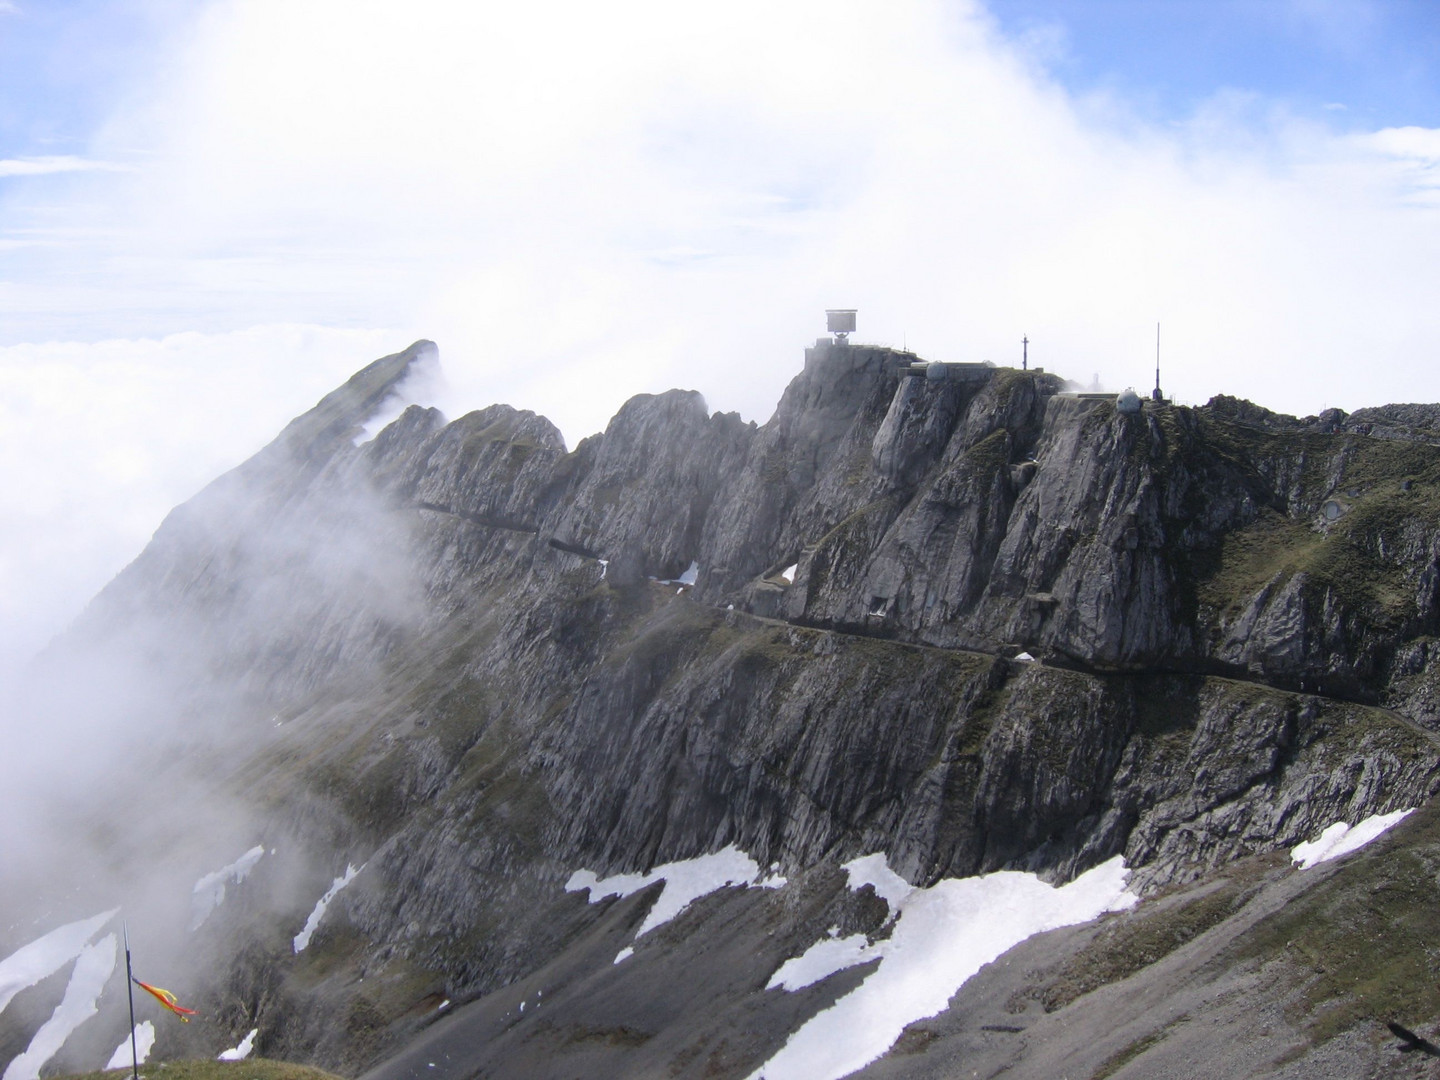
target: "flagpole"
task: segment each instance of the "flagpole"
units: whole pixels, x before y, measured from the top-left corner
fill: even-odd
[[[131,953],[128,938],[128,926],[122,922],[122,931],[124,935],[126,966],[126,980],[129,1003],[130,1027],[130,1038],[132,1049],[132,1074],[133,1080],[139,1080],[138,1071],[138,1054],[135,1031],[135,1019],[133,993],[133,973],[131,961]]]

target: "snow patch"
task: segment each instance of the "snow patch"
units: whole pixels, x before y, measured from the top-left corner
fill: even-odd
[[[885,900],[890,909],[891,917],[895,917],[906,899],[915,891],[915,887],[889,869],[886,856],[881,852],[853,860],[842,867],[847,873],[849,889],[857,892],[866,885],[870,885],[881,899]]]
[[[658,584],[680,586],[676,593],[683,591],[683,587],[692,586],[697,582],[699,568],[698,563],[692,560],[688,568],[679,577],[671,579],[651,579],[657,580]]]
[[[874,958],[866,935],[858,934],[843,938],[829,936],[818,941],[798,957],[788,960],[776,971],[767,984],[767,989],[779,988],[794,992],[814,984],[841,970],[861,964]]]
[[[17,993],[34,985],[58,971],[67,963],[77,958],[93,936],[118,913],[118,908],[92,917],[60,926],[17,950],[0,963],[0,1013],[4,1010]]]
[[[132,1064],[132,1060],[137,1063],[145,1063],[155,1043],[156,1034],[153,1022],[146,1020],[134,1027],[134,1038],[135,1042],[133,1058],[131,1040],[127,1037],[117,1048],[103,1069],[107,1070],[123,1068]]]
[[[852,890],[868,883],[888,902],[896,921],[889,939],[861,945],[855,938],[823,940],[777,970],[771,985],[798,989],[845,967],[877,959],[881,962],[860,986],[814,1017],[791,1035],[780,1051],[751,1076],[751,1080],[840,1080],[886,1053],[909,1023],[942,1012],[955,992],[984,965],[1035,933],[1091,920],[1106,912],[1132,907],[1139,899],[1124,887],[1129,873],[1118,856],[1057,889],[1028,873],[1004,871],[978,877],[942,880],[928,889],[912,887],[890,871],[884,856],[869,856],[847,865]]]
[[[794,579],[798,570],[798,562],[789,566],[782,571],[779,576],[787,584],[793,584]]]
[[[1036,659],[1027,651],[1018,654],[1014,659],[1019,662],[1033,663]]]
[[[1410,808],[1383,815],[1374,815],[1363,820],[1352,828],[1344,822],[1336,822],[1323,831],[1316,840],[1299,844],[1291,850],[1291,857],[1303,870],[1353,852],[1374,840],[1413,812],[1415,808]]]
[[[258,1034],[258,1028],[251,1030],[247,1035],[236,1047],[223,1051],[218,1055],[217,1060],[228,1062],[236,1062],[245,1060],[250,1054],[253,1048],[255,1039]]]
[[[633,955],[635,950],[632,946],[627,946],[620,951],[614,959],[613,964],[617,965]]]
[[[190,930],[195,931],[224,900],[228,884],[241,884],[265,852],[263,845],[258,845],[248,850],[234,862],[197,880],[193,888]]]
[[[341,890],[355,879],[364,868],[365,864],[358,868],[347,863],[346,873],[334,879],[331,886],[317,902],[302,930],[293,940],[293,951],[297,955],[306,948],[319,925],[329,905]]]
[[[589,890],[588,903],[595,903],[609,896],[626,897],[657,881],[665,881],[664,888],[636,934],[637,938],[673,919],[694,901],[725,886],[783,887],[785,879],[773,875],[760,880],[761,869],[755,861],[733,844],[716,853],[660,865],[645,874],[623,874],[601,879],[589,870],[577,870],[566,883],[565,892]]]
[[[118,947],[117,936],[112,933],[95,943],[85,946],[77,957],[63,998],[50,1017],[34,1034],[27,1049],[10,1062],[3,1075],[3,1080],[39,1080],[40,1069],[59,1051],[70,1035],[84,1022],[98,1013],[98,999],[116,966]]]

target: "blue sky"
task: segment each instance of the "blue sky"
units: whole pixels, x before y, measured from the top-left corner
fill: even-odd
[[[129,93],[163,57],[168,34],[192,5],[158,0],[11,0],[0,4],[0,157],[84,153],[96,129],[106,120],[118,97]]]
[[[1185,403],[1228,392],[1297,414],[1405,400],[1440,401],[1440,3],[1286,0],[1133,3],[1026,0],[732,0],[712,10],[661,0],[553,0],[549,5],[413,0],[0,0],[0,475],[0,668],[59,625],[138,550],[168,508],[244,456],[365,361],[425,336],[438,341],[448,382],[434,398],[451,415],[501,400],[550,415],[572,442],[600,428],[629,395],[681,386],[703,390],[711,406],[763,422],[831,306],[859,308],[859,337],[945,360],[1015,361],[1026,336],[1032,362],[1088,383],[1149,386],[1156,321],[1165,324],[1165,388]]]
[[[1222,90],[1232,90],[1344,128],[1433,125],[1440,120],[1440,7],[1430,0],[995,0],[989,8],[1009,36],[1034,41],[1050,72],[1076,94],[1110,93],[1147,120],[1183,119]]]
[[[1047,71],[1075,94],[1107,93],[1150,121],[1183,119],[1221,90],[1237,90],[1347,128],[1440,123],[1440,5],[1430,0],[994,0],[986,6],[1008,37],[1029,44]],[[149,71],[167,62],[167,48],[202,4],[181,0],[0,0],[0,158],[82,152],[119,97],[133,93]]]

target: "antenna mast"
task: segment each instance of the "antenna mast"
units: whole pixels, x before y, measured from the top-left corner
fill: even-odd
[[[1157,321],[1156,330],[1156,353],[1155,386],[1152,395],[1152,399],[1157,403],[1163,401],[1163,397],[1160,384],[1160,323]]]
[[[133,986],[133,970],[131,960],[131,952],[128,937],[128,924],[122,921],[122,931],[124,942],[126,965],[127,991],[129,1004],[130,1026],[130,1040],[132,1051],[132,1080],[140,1080],[138,1072],[138,1050],[136,1040],[136,1031],[134,1009]]]

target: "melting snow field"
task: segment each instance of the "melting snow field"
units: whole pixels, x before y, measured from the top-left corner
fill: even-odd
[[[1323,831],[1316,840],[1298,845],[1291,850],[1291,859],[1305,869],[1350,853],[1364,846],[1391,828],[1413,812],[1414,807],[1382,815],[1375,815],[1365,819],[1352,828],[1344,822],[1336,822]]]
[[[76,921],[57,928],[15,951],[0,963],[0,1013],[5,1009],[16,994],[48,977],[79,956],[92,937],[118,913],[118,908],[87,919]]]
[[[246,852],[234,862],[212,873],[201,877],[193,886],[191,930],[196,930],[225,899],[227,884],[241,884],[265,853],[264,847],[257,845]]]
[[[35,1033],[27,1049],[10,1062],[3,1075],[3,1080],[38,1080],[40,1070],[59,1050],[69,1035],[85,1021],[98,1013],[97,1001],[115,969],[119,945],[113,932],[96,943],[84,947],[77,958],[62,1001],[48,1020]]]
[[[869,943],[861,936],[824,939],[780,968],[769,985],[797,990],[847,967],[873,960],[881,962],[859,987],[795,1031],[784,1047],[752,1076],[752,1080],[837,1080],[867,1065],[889,1049],[909,1023],[942,1012],[955,992],[983,966],[1033,934],[1094,919],[1103,913],[1131,908],[1139,899],[1125,888],[1128,873],[1120,856],[1055,889],[1029,873],[999,872],[979,877],[944,880],[927,889],[911,886],[889,870],[883,855],[872,855],[846,865],[852,890],[869,883],[890,906],[895,923],[889,939]]]
[[[152,1022],[147,1020],[137,1025],[134,1030],[135,1039],[134,1058],[138,1063],[145,1063],[156,1039],[156,1033]],[[124,1068],[132,1064],[132,1048],[130,1039],[126,1038],[117,1048],[105,1066],[105,1070]]]
[[[773,974],[766,989],[783,989],[794,992],[817,982],[839,971],[864,963],[877,956],[865,935],[857,934],[845,938],[831,937],[820,940],[800,956],[787,961]]]
[[[761,867],[749,856],[732,845],[716,853],[657,866],[646,874],[623,874],[601,879],[589,870],[576,871],[566,883],[565,892],[588,890],[588,903],[595,903],[609,896],[626,897],[657,881],[665,881],[665,887],[636,933],[638,938],[676,917],[695,900],[726,886],[783,887],[787,880],[778,876],[760,880]],[[634,951],[627,948],[614,961],[619,963]]]
[[[293,940],[293,950],[297,955],[306,948],[319,925],[328,907],[340,890],[353,881],[364,868],[363,864],[359,869],[348,863],[345,874],[334,879],[331,886],[319,900],[309,916],[302,930]]]
[[[258,1034],[258,1028],[251,1030],[247,1035],[236,1047],[223,1051],[218,1055],[217,1060],[228,1062],[236,1062],[245,1060],[250,1054],[253,1048],[254,1042]]]

